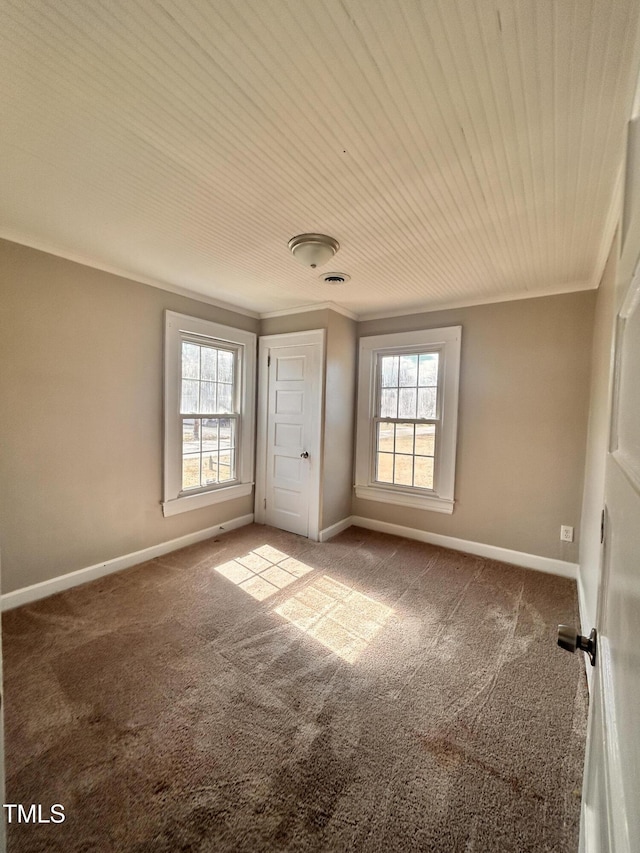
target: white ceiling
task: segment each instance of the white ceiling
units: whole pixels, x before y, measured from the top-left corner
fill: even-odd
[[[596,287],[617,217],[616,194],[639,60],[638,0],[181,0],[0,0],[0,236],[170,288],[183,288],[260,313],[331,301],[361,316],[454,304],[470,304]],[[288,238],[305,231],[327,232],[342,243],[337,256],[320,270],[307,270],[287,252]],[[337,287],[319,283],[318,274],[334,270],[349,273],[351,282]]]

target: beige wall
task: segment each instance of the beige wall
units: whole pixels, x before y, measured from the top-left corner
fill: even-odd
[[[356,369],[357,335],[355,322],[333,311],[329,311],[327,335],[326,368],[326,389],[324,431],[323,481],[321,529],[325,529],[350,516],[352,500]]]
[[[290,314],[277,317],[266,318],[261,321],[260,330],[260,335],[286,334],[296,332],[309,331],[319,329],[327,329],[329,322],[329,312],[327,308],[319,310]]]
[[[162,397],[164,309],[170,309],[258,332],[259,321],[5,241],[0,241],[0,532],[4,593],[194,532],[253,511],[253,496],[168,518],[162,515]]]
[[[578,293],[363,322],[359,324],[359,336],[459,324],[463,326],[456,481],[456,505],[452,516],[358,499],[353,500],[353,514],[437,533],[552,558],[577,561],[586,436],[594,292]],[[560,524],[574,525],[577,540],[572,544],[559,542]]]

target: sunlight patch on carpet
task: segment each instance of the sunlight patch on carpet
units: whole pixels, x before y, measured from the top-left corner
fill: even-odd
[[[308,585],[273,610],[349,663],[354,663],[394,613],[392,609],[327,576],[323,576]]]
[[[313,570],[311,567],[268,545],[264,545],[244,555],[215,567],[215,571],[234,583],[254,598],[261,601],[276,593]]]

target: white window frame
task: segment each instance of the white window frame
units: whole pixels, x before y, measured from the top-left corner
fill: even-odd
[[[166,310],[165,317],[164,425],[164,487],[162,507],[166,517],[252,494],[254,483],[255,399],[256,348],[257,336],[253,333],[209,321]],[[236,479],[228,485],[218,484],[192,492],[182,490],[182,418],[180,414],[182,368],[182,341],[194,336],[213,345],[231,346],[237,353],[239,408],[237,444]]]
[[[462,326],[362,337],[359,346],[359,376],[358,395],[355,494],[359,498],[450,514],[454,511],[455,469],[457,434],[460,360]],[[440,425],[434,465],[434,490],[375,482],[375,425],[377,398],[377,375],[379,356],[414,351],[415,349],[440,353],[438,401],[440,416]]]

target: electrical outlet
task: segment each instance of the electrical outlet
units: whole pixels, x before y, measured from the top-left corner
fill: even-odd
[[[560,537],[561,541],[569,542],[573,542],[574,538],[574,527],[566,525],[562,525],[561,528]]]

